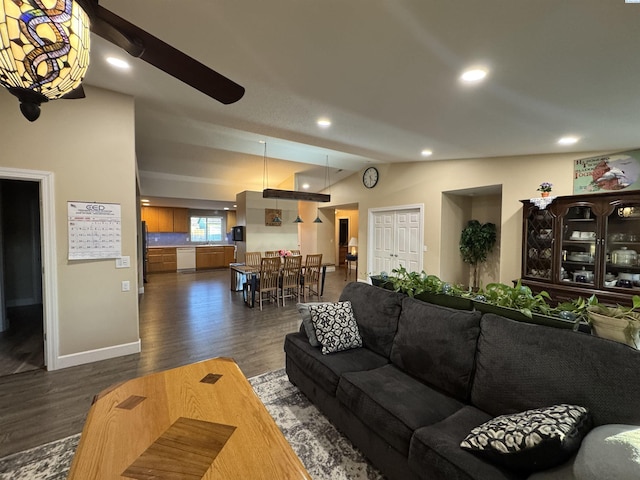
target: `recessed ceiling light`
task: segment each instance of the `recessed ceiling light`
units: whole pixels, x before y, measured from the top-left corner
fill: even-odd
[[[129,69],[130,67],[129,63],[121,59],[114,57],[107,57],[106,60],[109,64],[117,68],[124,69]]]
[[[421,154],[423,157],[427,157],[432,155],[433,154],[432,150],[428,149],[425,149],[421,151]]]
[[[487,69],[476,67],[466,70],[461,74],[460,79],[461,80],[466,83],[474,83],[478,82],[482,80],[487,76],[488,73]]]
[[[578,142],[579,138],[575,136],[564,136],[566,137],[561,137],[557,142],[558,144],[563,145],[572,145]]]
[[[302,185],[302,188],[305,189],[309,189],[310,187],[311,186],[307,183],[306,183]]]
[[[328,119],[324,118],[320,118],[317,122],[317,125],[323,128],[327,128],[327,127],[331,126],[331,121]]]
[[[224,210],[230,210],[230,208],[228,207],[224,207]]]
[[[232,206],[235,208],[237,208],[237,205],[235,204]]]

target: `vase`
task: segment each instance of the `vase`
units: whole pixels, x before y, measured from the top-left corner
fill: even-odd
[[[545,191],[541,192],[541,197],[545,198],[549,196],[550,194],[550,192],[543,192]]]

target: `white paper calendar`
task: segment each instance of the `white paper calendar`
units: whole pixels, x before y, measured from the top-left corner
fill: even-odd
[[[110,203],[82,202],[69,201],[68,209],[69,260],[117,258],[121,256],[121,204]]]

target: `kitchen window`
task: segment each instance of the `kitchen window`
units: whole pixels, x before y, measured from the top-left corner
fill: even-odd
[[[224,237],[224,217],[220,216],[214,216],[196,217],[192,216],[190,219],[190,233],[192,242],[222,242]]]

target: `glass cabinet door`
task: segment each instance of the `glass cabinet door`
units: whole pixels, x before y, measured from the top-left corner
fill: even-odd
[[[567,283],[594,285],[596,281],[596,273],[594,267],[596,263],[596,251],[598,235],[598,223],[591,206],[573,206],[568,209],[567,214],[561,218],[562,239],[561,250],[561,257],[560,280]]]
[[[619,206],[607,217],[606,227],[605,246],[606,255],[605,262],[603,288],[619,288],[640,290],[640,266],[639,262],[640,242],[640,204],[624,204]]]
[[[552,252],[553,240],[553,222],[554,218],[548,210],[532,209],[531,213],[528,215],[527,222],[525,249],[523,253],[524,261],[524,272],[527,277],[550,280],[552,276],[553,250]]]

